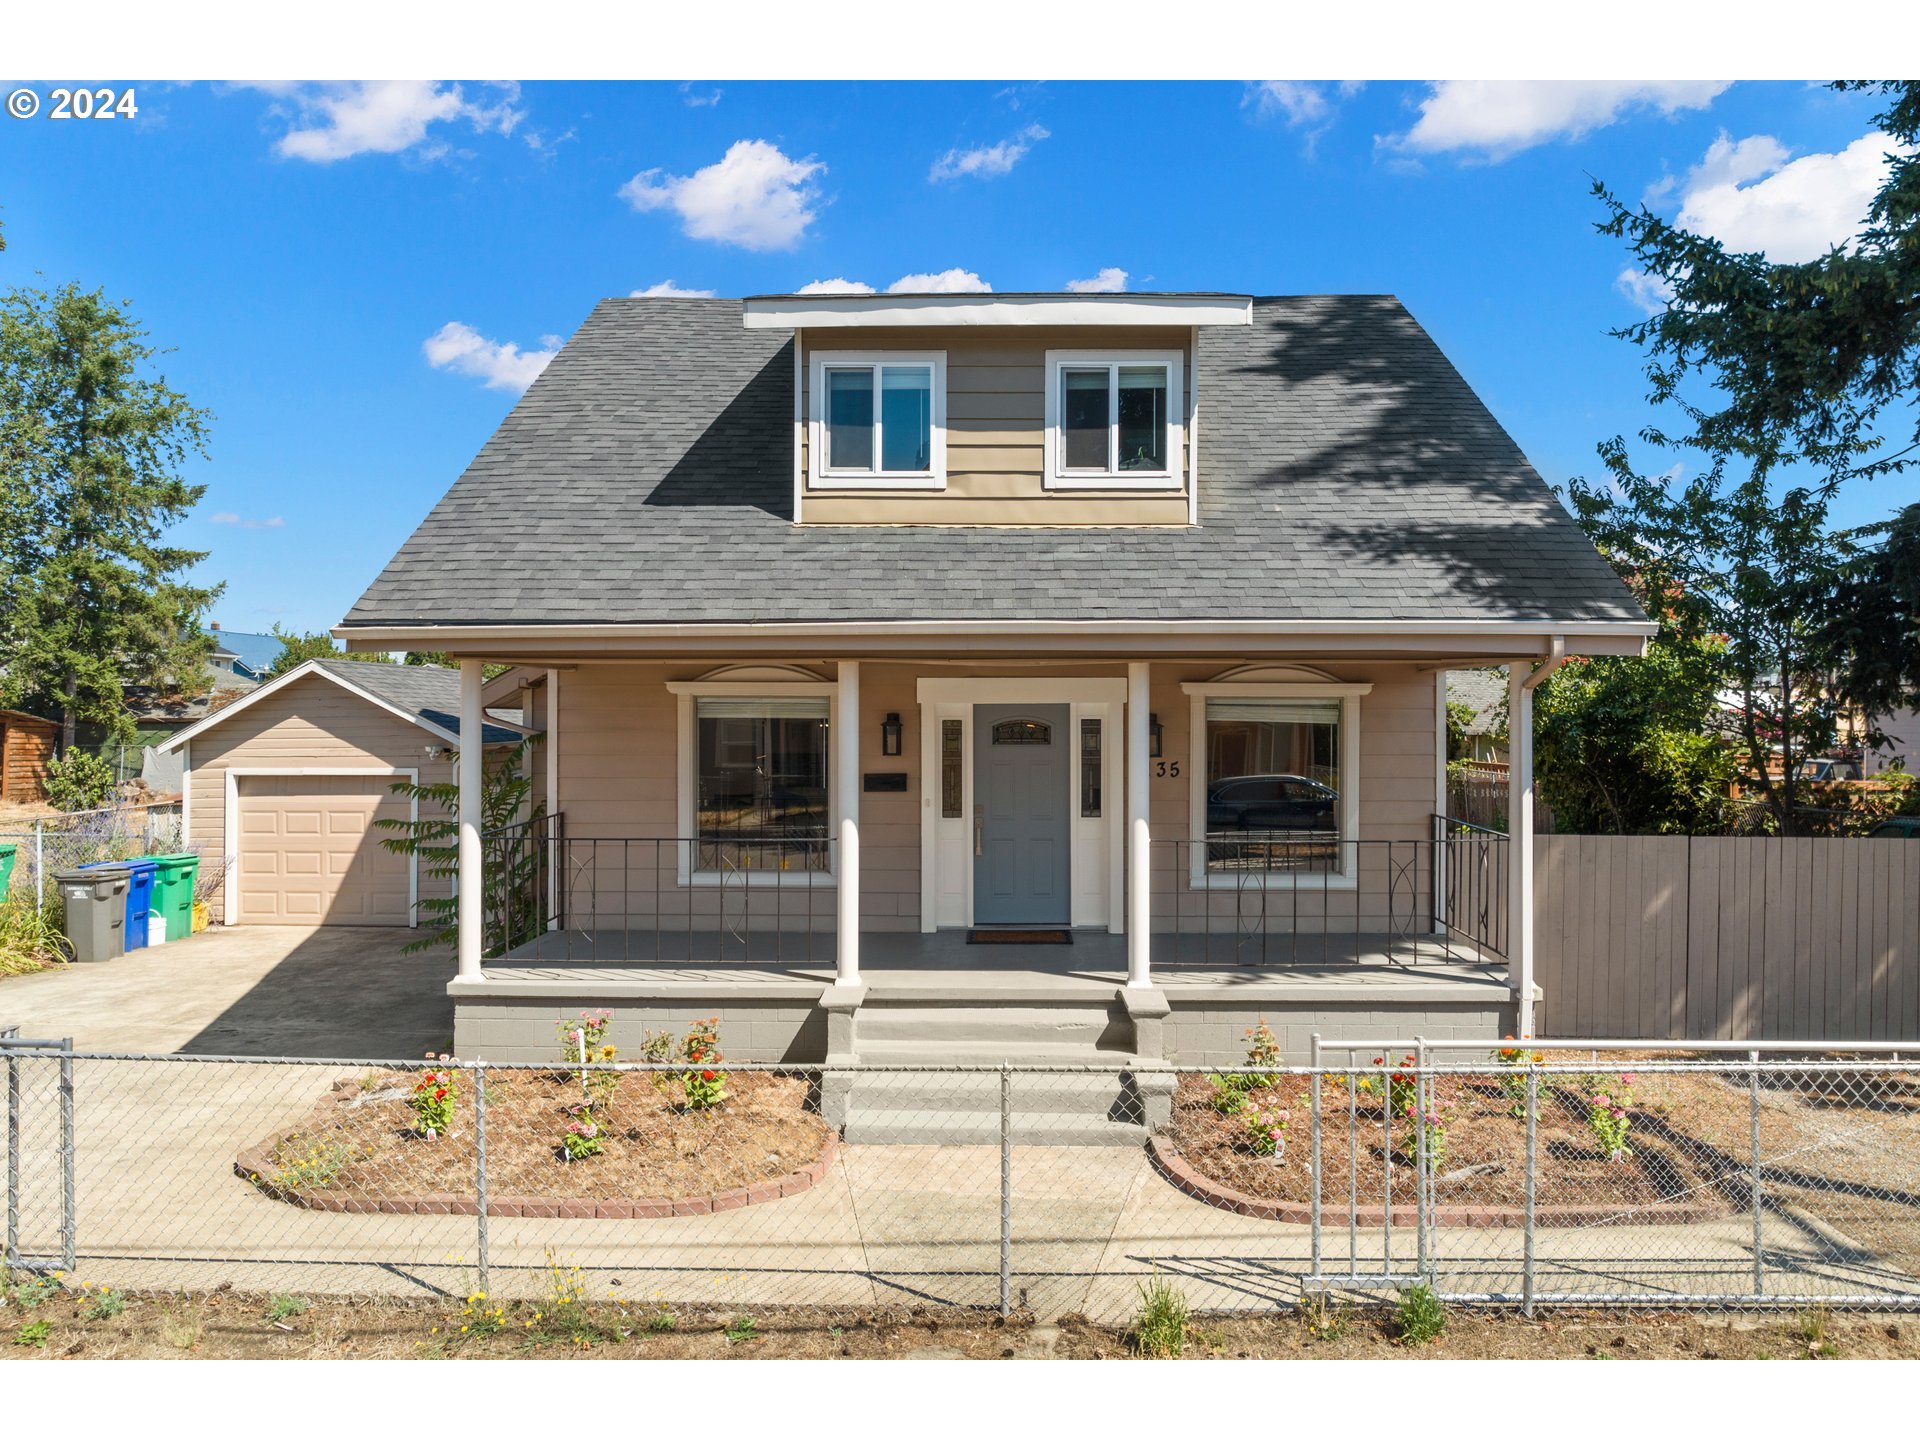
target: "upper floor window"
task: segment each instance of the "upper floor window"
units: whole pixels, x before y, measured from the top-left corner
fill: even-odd
[[[1180,489],[1184,430],[1180,417],[1184,397],[1182,359],[1178,352],[1048,351],[1046,371],[1046,483],[1050,488],[1133,489]]]
[[[945,355],[939,352],[817,352],[812,356],[809,483],[815,488],[943,488],[945,483]]]

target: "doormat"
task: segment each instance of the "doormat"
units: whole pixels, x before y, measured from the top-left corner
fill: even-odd
[[[1070,930],[1062,928],[1038,929],[969,929],[966,943],[970,945],[1019,944],[1038,945],[1064,945],[1073,943]]]

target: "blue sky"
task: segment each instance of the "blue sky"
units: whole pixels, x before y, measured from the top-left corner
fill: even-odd
[[[125,299],[163,346],[166,377],[215,414],[205,500],[177,538],[212,553],[200,574],[229,586],[213,615],[232,630],[331,626],[471,458],[550,350],[600,298],[664,284],[727,295],[789,290],[826,279],[1049,290],[1077,282],[1266,293],[1392,292],[1407,302],[1551,482],[1598,471],[1594,443],[1648,422],[1637,352],[1606,332],[1641,315],[1619,244],[1595,235],[1589,175],[1742,247],[1793,260],[1851,233],[1880,170],[1869,99],[1782,83],[1388,84],[703,84],[140,86],[134,121],[0,121],[0,286],[77,280]],[[1893,508],[1900,480],[1854,491],[1838,518],[1860,524]]]

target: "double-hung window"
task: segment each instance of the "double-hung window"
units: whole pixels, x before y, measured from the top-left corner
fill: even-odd
[[[1046,482],[1049,488],[1122,489],[1180,489],[1184,449],[1184,393],[1182,357],[1179,352],[1049,351],[1046,369]]]
[[[937,489],[945,486],[945,355],[940,352],[817,352],[812,356],[809,484],[814,488]]]

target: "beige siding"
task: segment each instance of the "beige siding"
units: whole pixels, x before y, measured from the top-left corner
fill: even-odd
[[[449,761],[428,762],[424,747],[437,742],[426,731],[316,675],[310,675],[232,715],[189,742],[191,770],[188,780],[190,843],[203,854],[235,857],[240,837],[227,835],[225,819],[226,783],[228,769],[418,769],[422,783],[447,783],[454,777]],[[421,874],[421,899],[449,894],[448,881]],[[370,831],[362,845],[376,847],[384,832]]]
[[[657,844],[677,836],[678,710],[667,681],[694,679],[712,667],[692,665],[583,665],[563,677],[559,729],[559,803],[569,840],[601,842],[591,857],[591,886],[577,875],[570,924],[584,924],[587,904],[595,905],[604,925],[650,923],[653,917],[718,916],[723,905],[717,894],[678,887],[672,847]],[[917,930],[920,914],[921,722],[915,683],[922,675],[949,678],[1010,673],[991,664],[969,667],[870,662],[862,665],[859,733],[863,772],[905,772],[907,792],[861,794],[862,911],[868,929]],[[1435,787],[1434,674],[1403,663],[1327,667],[1340,680],[1371,682],[1375,689],[1360,701],[1360,836],[1406,843],[1402,861],[1413,858],[1412,845],[1429,837]],[[1152,701],[1165,729],[1164,759],[1180,761],[1180,775],[1152,780],[1151,819],[1156,839],[1185,839],[1188,827],[1188,699],[1179,684],[1212,678],[1229,666],[1214,663],[1154,666]],[[812,897],[790,888],[778,901],[756,893],[754,917],[800,928],[810,902],[818,917],[831,914],[832,892],[817,887]],[[1156,856],[1156,922],[1170,919],[1174,877],[1171,852]],[[1013,670],[1018,675],[1124,676],[1124,666],[1083,665]],[[904,725],[901,757],[880,756],[880,726],[888,712],[898,712]],[[1194,896],[1181,880],[1183,913],[1196,914],[1201,902],[1227,914],[1231,895]],[[1369,862],[1364,889],[1384,887],[1385,856]],[[1336,919],[1353,913],[1350,898],[1335,902]],[[1106,803],[1125,805],[1117,784]],[[1325,914],[1309,902],[1302,911],[1310,917]],[[616,842],[637,838],[647,844],[623,846]]]
[[[945,351],[947,368],[947,485],[943,491],[838,490],[809,487],[802,502],[805,523],[864,524],[1186,525],[1186,454],[1180,456],[1182,481],[1165,491],[1049,491],[1043,483],[1046,351],[1056,349],[1168,349],[1185,354],[1185,386],[1193,384],[1189,329],[1182,328],[1087,330],[1041,328],[970,333],[951,329],[834,330],[803,334],[803,414],[811,415],[811,358],[814,351]],[[1177,400],[1184,417],[1187,397]]]

